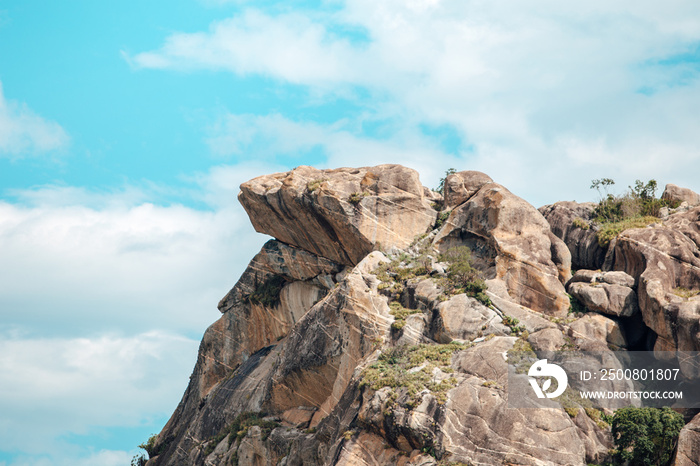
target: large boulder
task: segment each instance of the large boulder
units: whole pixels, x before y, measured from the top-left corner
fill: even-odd
[[[544,206],[539,209],[550,225],[552,231],[558,238],[562,239],[570,251],[571,255],[572,268],[597,269],[601,267],[605,257],[606,249],[598,243],[595,227],[591,224],[594,214],[595,203],[580,203],[564,201],[550,205]]]
[[[687,202],[690,207],[700,205],[700,194],[697,193],[687,188],[683,188],[673,184],[667,184],[662,194],[661,199],[665,200],[671,203],[681,204],[683,202]]]
[[[681,212],[671,215],[663,224],[668,228],[677,231],[681,233],[695,243],[696,246],[700,248],[700,207],[697,207],[686,212]]]
[[[569,285],[568,291],[571,295],[579,300],[587,309],[609,315],[619,317],[629,317],[638,312],[637,296],[634,290],[626,286],[616,285],[605,283],[594,284],[581,282],[574,282]]]
[[[511,297],[517,303],[543,313],[553,315],[564,315],[568,311],[570,303],[563,285],[570,277],[571,257],[562,241],[551,233],[549,224],[535,208],[500,185],[493,183],[486,183],[464,203],[454,208],[434,241],[434,245],[443,252],[453,247],[467,245],[477,258],[477,264],[489,279],[496,278],[504,282]]]
[[[300,166],[288,172],[262,176],[242,184],[238,198],[248,214],[256,231],[267,234],[281,241],[342,264],[355,265],[372,250],[391,247],[406,248],[416,236],[427,232],[434,223],[437,215],[425,193],[416,171],[399,165],[381,165],[376,167],[348,168],[321,170],[306,166]]]
[[[596,343],[602,343],[612,345],[619,348],[624,348],[628,347],[628,343],[618,322],[605,316],[594,313],[590,313],[576,320],[569,325],[569,335],[578,341],[579,346],[589,348],[597,346]]]
[[[491,334],[498,334],[503,335],[508,332],[507,328],[502,324],[502,320],[494,310],[482,304],[475,299],[463,294],[459,294],[442,303],[437,306],[437,318],[433,324],[436,329],[433,336],[436,341],[443,343],[448,343],[454,340],[474,340],[475,338]]]
[[[484,185],[493,181],[489,176],[481,172],[475,171],[461,171],[447,176],[444,183],[444,209],[451,209],[462,204],[470,198]]]

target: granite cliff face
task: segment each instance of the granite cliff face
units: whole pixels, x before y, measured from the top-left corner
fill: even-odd
[[[700,296],[678,297],[677,289],[700,289],[700,207],[689,206],[695,192],[674,187],[663,195],[681,197],[687,204],[647,228],[623,231],[608,247],[599,246],[594,231],[577,227],[575,220],[592,216],[591,204],[561,203],[536,209],[481,172],[466,171],[447,176],[442,196],[422,186],[415,171],[395,164],[353,169],[319,170],[310,167],[259,177],[242,184],[239,198],[257,231],[272,236],[218,306],[223,316],[206,331],[188,388],[174,414],[158,436],[148,465],[452,464],[573,465],[604,462],[612,445],[610,429],[583,409],[521,412],[506,406],[507,365],[504,354],[514,347],[530,346],[540,355],[566,346],[607,351],[611,348],[655,350],[660,358],[674,358],[677,350],[700,350]],[[452,287],[445,256],[466,246],[483,285],[476,289]],[[677,464],[699,464],[698,416],[681,434]],[[589,311],[575,318],[569,316],[571,294]],[[695,367],[682,367],[686,377],[698,378]]]

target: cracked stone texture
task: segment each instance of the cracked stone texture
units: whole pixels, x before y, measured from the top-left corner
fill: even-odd
[[[569,324],[569,335],[577,340],[581,339],[590,340],[594,342],[605,342],[620,348],[628,348],[628,343],[618,322],[608,317],[599,314],[591,313],[584,316]],[[583,342],[578,344],[583,347]]]
[[[602,283],[594,283],[574,282],[569,285],[568,292],[582,303],[587,309],[609,315],[619,317],[629,317],[638,312],[637,296],[634,290],[628,287],[614,284]]]
[[[201,379],[212,366],[198,362],[183,399],[168,423],[159,435],[159,441],[170,445],[153,465],[204,464],[205,458],[202,443],[214,436],[233,421],[238,414],[249,411],[281,414],[301,406],[314,411],[307,422],[313,428],[333,410],[345,391],[359,362],[375,351],[375,347],[387,338],[392,317],[385,297],[381,296],[376,289],[368,286],[371,271],[386,258],[378,251],[369,255],[343,278],[329,293],[296,321],[291,331],[279,341],[260,349],[243,360],[237,368],[218,362],[218,366],[229,370],[216,371],[215,384],[205,392],[200,389]],[[225,352],[226,334],[222,334],[218,353],[204,346],[207,339],[206,335],[200,351],[200,359],[221,357]],[[254,460],[261,451],[253,442],[248,456]],[[240,310],[234,307],[227,310],[222,320]]]
[[[484,185],[493,181],[489,176],[481,172],[475,171],[462,171],[446,177],[444,185],[444,209],[452,209],[462,204],[471,197]]]
[[[510,331],[502,324],[502,320],[494,310],[485,306],[475,299],[463,294],[452,296],[449,300],[440,303],[437,307],[437,318],[434,325],[433,339],[441,343],[448,343],[454,340],[463,340],[470,341],[478,337],[492,334],[505,335]]]
[[[431,206],[416,171],[399,165],[381,165],[376,167],[348,168],[321,170],[306,166],[300,166],[288,172],[261,176],[242,184],[238,198],[248,214],[256,231],[267,234],[281,241],[342,264],[351,265],[357,264],[372,250],[391,247],[406,248],[417,235],[426,233],[435,222],[437,213]]]
[[[223,377],[258,350],[271,344],[287,334],[300,318],[317,302],[322,298],[335,283],[335,275],[342,270],[343,266],[300,249],[272,240],[267,242],[253,259],[231,291],[219,302],[219,309],[224,315],[206,330],[200,348],[195,379],[199,383],[198,391],[202,397]],[[279,297],[279,304],[272,307],[250,302],[248,298],[258,286],[273,276],[282,277],[285,281]]]
[[[622,232],[611,244],[611,249],[606,260],[606,268],[623,271],[636,278],[638,302],[645,325],[657,334],[656,351],[700,351],[700,297],[686,299],[673,294],[676,288],[696,289],[700,288],[700,254],[696,243],[682,232],[665,227],[660,226],[654,228],[632,229]],[[681,363],[681,369],[686,376],[695,378],[700,376],[698,368]]]
[[[487,279],[496,278],[504,282],[512,299],[521,305],[549,315],[566,315],[570,304],[563,284],[570,278],[571,257],[560,239],[553,235],[546,220],[535,208],[500,185],[488,182],[466,201],[453,210],[435,239],[434,244],[443,252],[452,247],[465,245],[474,251],[475,263],[486,271]]]
[[[579,203],[568,201],[562,201],[551,205],[543,206],[539,210],[548,222],[553,233],[565,243],[571,254],[572,267],[579,269],[599,269],[602,265],[605,257],[606,249],[600,246],[597,239],[595,230],[591,228],[585,229],[573,225],[574,220],[578,218],[587,222],[592,220],[595,204],[590,202],[586,203]]]
[[[673,466],[700,466],[700,414],[694,417],[681,431],[679,436],[676,457]]]

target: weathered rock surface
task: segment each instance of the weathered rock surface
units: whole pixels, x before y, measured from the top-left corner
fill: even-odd
[[[321,170],[306,166],[300,166],[288,172],[262,176],[242,184],[239,200],[247,212],[256,231],[267,234],[281,241],[345,265],[355,265],[372,250],[393,246],[404,248],[412,242],[415,236],[426,232],[435,221],[437,214],[426,197],[416,171],[398,165],[381,165],[376,167],[348,168]]]
[[[536,353],[552,352],[558,350],[567,343],[561,330],[557,328],[545,328],[534,333],[529,336],[528,341],[531,345]]]
[[[546,314],[563,315],[568,311],[569,301],[563,285],[570,277],[570,257],[563,248],[556,248],[559,239],[550,234],[549,224],[536,209],[498,184],[486,183],[465,202],[454,209],[433,242],[442,252],[456,246],[465,245],[474,251],[489,278],[498,278],[504,282],[512,299],[522,305]],[[558,253],[552,254],[553,247]]]
[[[615,284],[574,282],[569,285],[568,292],[582,303],[587,309],[618,317],[622,316],[627,317],[634,315],[638,310],[637,297],[635,291],[631,288]]]
[[[462,171],[446,177],[444,185],[444,209],[452,209],[460,205],[470,198],[483,186],[488,183],[494,182],[489,176],[481,172],[475,171]]]
[[[618,322],[600,314],[590,313],[575,321],[569,325],[570,329],[570,336],[574,338],[588,340],[588,342],[579,342],[579,346],[585,346],[590,350],[594,349],[590,347],[590,342],[604,342],[618,348],[626,348],[628,343]]]
[[[579,269],[599,269],[602,265],[605,257],[606,249],[600,246],[597,239],[595,229],[590,226],[593,215],[595,204],[591,203],[580,203],[564,201],[541,207],[539,210],[548,222],[552,231],[558,238],[562,239],[570,251],[572,267]]]
[[[661,198],[672,203],[678,203],[687,202],[689,206],[694,207],[692,206],[700,205],[700,194],[697,193],[687,188],[683,188],[673,184],[667,184],[662,194]]]
[[[679,436],[676,457],[673,466],[696,466],[700,465],[700,415],[696,415],[681,431]]]
[[[608,259],[611,269],[623,271],[636,278],[639,307],[646,325],[657,334],[656,350],[700,351],[700,298],[683,298],[674,294],[678,288],[692,290],[700,288],[700,253],[695,243],[681,232],[665,227],[626,230],[619,235]],[[685,367],[681,363],[681,368],[687,376],[695,377],[700,376],[697,368]]]
[[[612,354],[610,348],[655,349],[659,358],[674,359],[677,351],[700,350],[700,276],[700,207],[670,211],[662,226],[622,232],[606,251],[598,245],[593,228],[584,229],[592,214],[592,205],[562,202],[537,210],[482,173],[465,171],[446,177],[442,212],[451,211],[441,228],[434,228],[438,194],[420,185],[416,172],[394,165],[357,169],[317,170],[307,166],[243,183],[240,198],[257,230],[274,236],[253,259],[235,286],[218,304],[223,315],[205,333],[190,384],[174,414],[157,439],[158,454],[148,465],[321,465],[398,464],[402,465],[475,464],[576,465],[605,462],[612,444],[609,428],[601,428],[585,410],[520,410],[507,407],[507,353],[517,343],[519,348],[533,348],[540,359],[555,350],[572,348],[605,353],[597,363]],[[463,293],[469,289],[450,284],[450,264],[438,255],[454,246],[468,246],[487,287],[478,300]],[[408,348],[450,349],[451,363],[434,365],[424,358],[392,375],[386,366],[392,354],[407,354]],[[698,417],[681,434],[676,463],[698,465]],[[568,315],[569,305],[564,283],[571,293],[596,313]],[[386,383],[376,388],[365,378],[370,368],[383,367]],[[250,413],[266,413],[245,429],[233,423]],[[409,373],[426,377],[424,388],[416,390]],[[699,369],[680,365],[685,376],[700,377]],[[571,264],[583,269],[571,277]],[[608,407],[616,408],[627,402],[617,400]]]
[[[492,334],[504,335],[510,331],[502,324],[502,320],[494,310],[485,306],[475,299],[463,294],[451,297],[448,301],[440,303],[437,308],[438,316],[435,325],[437,329],[434,333],[434,339],[441,343],[448,343],[454,340],[472,340],[479,337]]]

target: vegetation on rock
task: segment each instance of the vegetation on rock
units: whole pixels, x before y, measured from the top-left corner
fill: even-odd
[[[608,192],[608,188],[616,183],[608,178],[592,180],[591,189],[598,190],[600,201],[594,210],[595,222],[599,227],[597,234],[599,244],[603,247],[607,247],[612,240],[623,231],[632,228],[641,228],[653,223],[657,222],[662,207],[676,207],[665,200],[656,198],[657,182],[653,179],[645,183],[640,180],[636,180],[634,186],[630,186],[627,192],[620,196],[616,196]],[[583,220],[577,223],[575,218],[573,226],[580,228],[587,229],[591,226]]]
[[[257,426],[261,428],[262,434],[262,440],[266,440],[272,430],[280,425],[278,422],[264,418],[267,414],[258,412],[245,412],[238,415],[231,424],[226,427],[215,436],[207,440],[207,447],[204,452],[205,456],[211,454],[219,443],[227,436],[231,434],[229,438],[229,447],[237,439],[239,440],[246,436],[250,427]]]
[[[658,217],[648,216],[638,217],[626,218],[622,220],[608,223],[603,223],[597,233],[598,242],[603,247],[607,247],[613,239],[617,237],[624,230],[635,228],[642,228],[659,221]]]
[[[348,198],[348,202],[356,206],[361,202],[363,198],[369,195],[369,193],[365,192],[352,192]]]
[[[404,391],[410,396],[405,406],[412,408],[418,404],[422,397],[421,391],[428,389],[435,396],[439,404],[443,404],[446,400],[446,392],[457,385],[457,379],[453,377],[447,377],[437,382],[432,370],[436,368],[447,374],[452,372],[451,363],[453,354],[469,347],[456,341],[448,344],[426,344],[392,347],[381,353],[377,361],[363,371],[360,387],[368,386],[373,390],[378,390],[385,387],[396,389],[391,398],[394,403],[398,397],[398,391]]]
[[[682,287],[677,287],[672,290],[673,294],[682,298],[687,299],[694,297],[700,294],[700,290],[694,289],[689,289]]]
[[[309,181],[306,186],[309,193],[310,192],[311,193],[318,189],[324,181],[327,181],[327,179],[314,179],[316,180]]]
[[[444,185],[446,180],[449,175],[454,174],[457,172],[455,168],[450,168],[448,169],[447,169],[443,177],[440,179],[439,184],[435,191],[441,194],[445,193],[444,192]]]
[[[273,275],[257,286],[253,293],[250,294],[247,299],[251,303],[260,304],[266,307],[274,307],[280,303],[280,293],[286,282],[283,276]]]
[[[467,295],[476,299],[486,306],[491,306],[492,303],[490,299],[484,292],[487,288],[480,271],[474,267],[472,263],[471,250],[465,246],[451,248],[444,254],[440,256],[441,261],[449,263],[448,273],[447,292],[451,294],[455,294],[466,293]]]
[[[391,325],[392,329],[396,330],[400,330],[404,327],[406,322],[406,318],[410,315],[414,314],[421,313],[421,311],[417,309],[409,309],[402,306],[399,302],[394,301],[390,303],[390,313],[395,317],[395,321]]]

